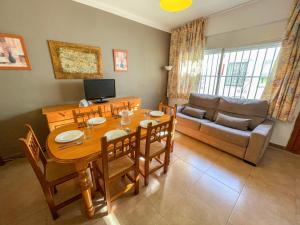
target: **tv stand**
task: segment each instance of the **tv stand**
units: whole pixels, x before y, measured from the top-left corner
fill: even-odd
[[[72,110],[89,111],[98,109],[98,107],[101,107],[102,111],[106,117],[112,116],[111,115],[110,108],[110,104],[119,104],[126,103],[130,102],[130,104],[140,107],[141,105],[141,98],[137,97],[135,97],[129,96],[131,97],[116,98],[105,100],[100,101],[101,104],[96,104],[96,103],[90,106],[86,107],[79,107],[78,104],[79,103],[71,104],[54,106],[44,107],[42,111],[45,116],[46,116],[48,125],[50,131],[52,131],[57,128],[65,125],[74,123],[74,120]]]
[[[95,100],[92,102],[95,104],[100,104],[108,102],[108,100],[104,100],[103,98]]]

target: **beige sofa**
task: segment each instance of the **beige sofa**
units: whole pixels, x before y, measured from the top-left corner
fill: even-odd
[[[269,143],[274,123],[272,120],[267,119],[268,104],[267,101],[257,100],[248,100],[228,98],[209,95],[191,94],[187,106],[204,110],[206,111],[203,119],[192,117],[182,113],[183,106],[178,106],[176,130],[187,135],[234,155],[253,165],[257,165]],[[249,130],[240,130],[221,125],[214,123],[219,112],[226,115],[241,118],[250,119]]]

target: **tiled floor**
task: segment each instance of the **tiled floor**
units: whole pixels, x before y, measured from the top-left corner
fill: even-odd
[[[167,175],[159,173],[151,177],[149,186],[146,188],[141,185],[141,193],[136,196],[129,194],[115,202],[112,215],[102,217],[98,215],[93,219],[89,220],[82,215],[82,205],[80,200],[59,211],[61,216],[56,221],[52,220],[39,185],[26,159],[16,160],[0,168],[0,225],[39,225],[66,224],[125,225],[209,225],[291,225],[300,224],[300,157],[278,150],[268,149],[263,159],[258,167],[253,167],[236,158],[183,135],[177,134],[175,148],[172,158],[172,162]],[[70,183],[59,188],[59,194],[63,194],[74,184]]]

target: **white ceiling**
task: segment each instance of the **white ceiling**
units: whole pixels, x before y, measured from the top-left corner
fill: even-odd
[[[176,13],[172,13],[161,10],[159,4],[159,0],[72,0],[74,1],[100,9],[135,21],[155,28],[169,32],[173,28],[177,27],[187,22],[200,17],[213,15],[214,14],[222,13],[225,11],[230,10],[234,8],[243,6],[252,2],[256,2],[258,0],[194,0],[192,6],[186,10]]]

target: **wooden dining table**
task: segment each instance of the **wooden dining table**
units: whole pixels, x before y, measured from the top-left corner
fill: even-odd
[[[131,132],[135,132],[141,121],[147,119],[151,119],[155,120],[159,123],[165,122],[169,120],[170,116],[166,114],[160,117],[152,117],[144,112],[151,112],[147,109],[139,109],[134,111],[132,116],[130,116],[130,124],[125,126],[121,126],[121,117],[110,117],[106,118],[106,122],[92,127],[92,131],[90,137],[88,138],[83,137],[81,141],[78,145],[73,145],[66,148],[59,147],[65,144],[55,142],[55,137],[60,133],[71,130],[80,130],[84,131],[84,128],[79,128],[78,124],[71,124],[57,128],[48,135],[47,142],[47,150],[50,157],[55,161],[61,163],[73,163],[79,176],[79,182],[82,194],[83,201],[86,211],[88,217],[93,217],[95,213],[95,209],[92,200],[91,190],[92,186],[88,172],[89,163],[101,157],[101,137],[103,137],[106,132],[116,129],[124,129],[129,128]],[[142,129],[141,134],[141,138],[145,138],[147,131],[146,129]]]

